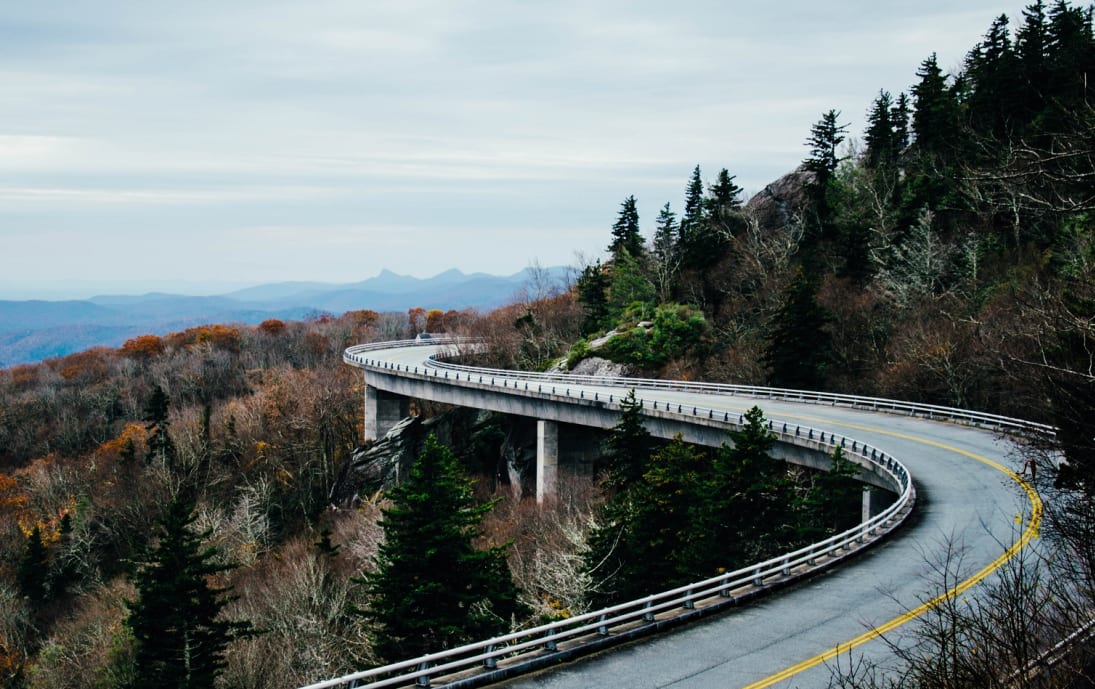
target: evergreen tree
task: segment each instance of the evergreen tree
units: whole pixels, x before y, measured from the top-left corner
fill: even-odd
[[[1014,115],[1014,91],[1013,84],[1016,69],[1015,58],[1011,43],[1008,16],[1000,15],[993,23],[983,39],[967,57],[965,76],[970,91],[965,104],[971,126],[978,132],[1002,139],[1012,133],[1017,124]]]
[[[705,213],[708,218],[718,221],[728,216],[742,207],[741,195],[744,190],[734,183],[735,176],[730,175],[727,169],[723,168],[719,173],[714,184],[709,187],[709,194],[704,200]]]
[[[669,300],[680,265],[680,254],[678,244],[678,225],[676,219],[676,214],[672,212],[670,204],[667,202],[660,212],[656,220],[656,228],[653,240],[652,255],[654,262],[654,270],[660,301],[665,302]]]
[[[1044,89],[1048,79],[1048,35],[1046,14],[1043,0],[1038,0],[1023,10],[1023,24],[1017,32],[1015,49],[1020,65],[1020,78],[1014,93],[1021,116],[1025,122],[1030,122],[1046,107],[1046,98]]]
[[[912,130],[917,150],[925,155],[939,157],[952,153],[951,146],[955,134],[958,130],[957,105],[953,93],[947,84],[947,78],[938,65],[935,53],[923,62],[917,72],[918,82],[912,89],[916,101],[912,119]]]
[[[861,471],[859,466],[847,458],[842,448],[838,447],[829,455],[830,465],[828,471],[820,473],[800,503],[799,509],[801,517],[798,526],[798,534],[801,541],[814,542],[855,525],[860,518],[863,486],[857,479]]]
[[[1046,31],[1048,80],[1047,91],[1054,110],[1052,121],[1042,125],[1051,132],[1056,132],[1071,123],[1075,111],[1088,105],[1095,94],[1095,84],[1091,83],[1095,65],[1095,42],[1092,24],[1093,7],[1084,8],[1072,7],[1064,0],[1057,0],[1050,9]]]
[[[702,565],[710,559],[707,534],[702,521],[708,487],[706,476],[708,464],[702,452],[683,442],[679,434],[672,442],[652,452],[647,449],[640,475],[613,494],[600,511],[599,524],[590,532],[584,568],[595,583],[588,602],[596,607],[634,598],[694,580],[703,573]]]
[[[585,267],[577,281],[577,294],[579,303],[584,307],[585,313],[582,326],[582,334],[590,334],[596,332],[605,326],[609,314],[608,297],[607,293],[610,282],[610,278],[598,259],[596,263]]]
[[[611,285],[609,290],[608,311],[609,316],[615,319],[625,312],[633,312],[638,319],[648,319],[653,312],[656,295],[656,287],[645,274],[644,267],[637,258],[624,250],[614,261],[611,272]]]
[[[646,429],[641,405],[632,388],[620,403],[621,407],[620,419],[610,432],[607,445],[607,451],[604,455],[604,472],[603,481],[610,490],[617,492],[625,491],[638,483],[646,469],[650,457],[656,446],[657,442]]]
[[[811,127],[811,134],[806,143],[810,150],[810,155],[804,162],[804,167],[815,174],[815,186],[824,189],[832,178],[842,158],[838,156],[839,145],[844,142],[847,125],[837,124],[841,112],[834,110],[830,110],[824,114],[820,120]]]
[[[49,571],[48,564],[48,555],[46,547],[42,540],[41,528],[36,523],[30,534],[26,536],[22,557],[19,562],[17,573],[17,581],[21,593],[33,603],[38,604],[45,602],[49,595],[48,580]]]
[[[156,385],[144,411],[143,419],[150,434],[147,441],[148,449],[148,462],[157,461],[164,466],[173,466],[175,457],[175,448],[170,436],[168,416],[170,404],[170,399],[160,385]]]
[[[715,565],[731,569],[772,556],[789,542],[790,518],[792,507],[790,485],[786,478],[786,464],[770,456],[775,440],[761,409],[755,405],[743,415],[741,428],[730,432],[731,445],[724,444],[717,461],[714,487],[715,504],[711,512],[715,520],[710,530],[715,535],[714,542],[724,544],[720,552],[713,553],[718,559]]]
[[[642,257],[643,252],[643,241],[639,227],[639,218],[635,198],[633,194],[623,201],[617,219],[613,225],[612,232],[612,241],[608,249],[617,259],[623,251],[636,258]]]
[[[683,246],[685,264],[691,268],[703,270],[718,262],[726,252],[730,239],[740,230],[741,220],[738,213],[742,205],[741,199],[742,189],[734,183],[734,176],[730,175],[727,169],[723,168],[719,173],[714,184],[710,186],[708,195],[702,199],[702,218],[690,234],[688,242]]]
[[[251,633],[249,624],[224,620],[220,615],[228,601],[227,589],[210,584],[210,578],[232,567],[215,562],[216,550],[201,545],[211,532],[195,533],[191,528],[195,520],[193,500],[179,495],[169,505],[159,528],[158,542],[146,552],[134,577],[137,599],[128,603],[127,625],[132,632],[136,645],[133,689],[210,689],[224,667],[226,646],[235,638]]]
[[[382,525],[385,537],[376,558],[376,571],[365,575],[370,607],[363,613],[379,626],[374,648],[388,662],[406,659],[501,633],[509,628],[513,617],[525,613],[505,560],[505,547],[476,549],[472,542],[480,536],[480,522],[495,503],[475,504],[471,482],[464,477],[454,454],[431,435],[404,481],[388,493],[393,506],[383,511]]]
[[[826,239],[833,235],[833,203],[831,197],[831,188],[837,167],[842,159],[838,154],[839,145],[844,141],[847,125],[837,124],[841,113],[829,109],[811,129],[811,134],[806,143],[810,150],[810,155],[803,163],[804,168],[813,173],[814,177],[809,189],[816,221],[808,236],[810,240]]]
[[[816,286],[800,266],[784,292],[782,305],[771,320],[763,360],[768,370],[768,383],[777,387],[813,390],[821,389],[825,379],[825,369],[830,357],[829,335],[824,328],[828,320],[827,314],[816,301]]]
[[[693,171],[686,189],[684,212],[680,220],[678,244],[685,262],[687,265],[689,255],[693,254],[692,247],[696,242],[704,221],[704,209],[703,198],[704,190],[700,167],[697,163]]]
[[[904,93],[900,93],[898,97],[891,115],[891,121],[893,125],[895,154],[899,158],[906,150],[910,143],[909,121],[910,119],[910,108],[908,96]]]
[[[867,167],[889,169],[895,165],[898,152],[894,125],[893,121],[894,107],[891,94],[883,89],[874,101],[867,117],[868,126],[865,133],[866,155]]]

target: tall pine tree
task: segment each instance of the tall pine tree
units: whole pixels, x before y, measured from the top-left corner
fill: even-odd
[[[250,624],[222,619],[222,610],[229,601],[228,590],[212,583],[210,579],[232,567],[216,563],[216,549],[201,547],[210,532],[196,533],[191,529],[195,520],[193,500],[179,495],[169,505],[159,528],[158,539],[154,546],[147,550],[134,577],[137,599],[128,603],[129,613],[127,622],[136,643],[133,689],[210,689],[225,665],[225,649],[234,638],[251,633]]]
[[[912,117],[912,129],[916,150],[923,156],[939,159],[947,159],[953,152],[953,143],[958,130],[958,105],[953,92],[947,82],[948,77],[939,66],[934,53],[923,62],[917,72],[918,82],[912,89],[915,100],[915,108]]]
[[[381,523],[385,537],[376,558],[376,571],[365,575],[370,607],[363,613],[379,626],[373,648],[388,662],[407,659],[508,631],[513,617],[524,613],[505,558],[505,547],[478,549],[472,544],[480,535],[480,523],[494,503],[476,504],[470,480],[465,478],[453,453],[430,435],[407,477],[388,494],[393,505],[384,511]]]
[[[156,385],[144,411],[144,419],[149,435],[147,440],[148,450],[147,462],[157,461],[162,466],[173,467],[176,453],[174,445],[169,433],[169,425],[168,416],[170,404],[170,399],[160,385]]]
[[[671,209],[671,205],[667,202],[660,211],[656,221],[656,227],[652,249],[655,279],[660,301],[664,302],[669,301],[681,263],[678,241],[679,229],[675,214]]]
[[[731,444],[724,444],[717,460],[711,514],[715,520],[710,529],[716,543],[724,544],[720,552],[712,551],[719,558],[711,564],[731,569],[762,560],[779,552],[789,541],[792,506],[791,486],[786,477],[786,464],[771,455],[775,440],[761,409],[755,406],[744,412],[741,428],[730,432]]]
[[[825,380],[826,367],[831,355],[829,335],[825,328],[829,318],[816,299],[816,287],[803,268],[799,267],[784,292],[782,305],[771,320],[763,360],[768,370],[768,383],[776,387],[812,390],[820,390]]]
[[[803,162],[804,168],[815,175],[809,188],[815,220],[806,239],[814,241],[830,238],[833,234],[833,216],[834,212],[831,189],[837,167],[842,159],[839,155],[839,148],[845,139],[847,125],[838,123],[840,112],[835,110],[829,110],[811,128],[811,134],[806,143],[810,150],[810,154]]]
[[[616,259],[624,252],[637,259],[643,254],[643,240],[640,233],[638,212],[635,197],[631,195],[623,201],[617,218],[612,228],[612,241],[608,248]]]
[[[680,221],[678,243],[685,267],[691,267],[691,261],[696,255],[696,246],[699,241],[705,219],[704,204],[704,189],[700,167],[697,163],[687,184],[684,211]]]

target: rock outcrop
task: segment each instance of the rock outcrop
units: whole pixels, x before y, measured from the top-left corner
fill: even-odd
[[[746,209],[754,214],[761,228],[781,229],[797,221],[805,208],[809,205],[808,188],[814,178],[815,174],[800,167],[794,171],[784,175],[753,196],[746,204]]]

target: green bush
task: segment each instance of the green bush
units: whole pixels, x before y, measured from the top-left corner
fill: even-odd
[[[709,326],[702,313],[687,306],[676,304],[663,304],[655,309],[650,329],[635,327],[609,340],[602,351],[603,355],[613,361],[632,364],[648,369],[657,368],[682,355],[690,348],[700,343]]]
[[[578,363],[590,355],[590,350],[587,339],[583,338],[575,342],[568,353],[566,361],[566,366],[568,370],[572,370]]]

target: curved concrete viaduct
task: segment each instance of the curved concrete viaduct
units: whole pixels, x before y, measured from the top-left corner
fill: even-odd
[[[375,437],[389,420],[406,411],[404,399],[408,396],[531,416],[541,423],[541,473],[552,474],[550,455],[555,423],[577,423],[605,427],[615,424],[615,413],[601,408],[609,396],[616,401],[632,385],[642,399],[653,432],[665,436],[682,430],[689,440],[710,444],[724,440],[725,423],[756,404],[784,435],[803,427],[881,449],[901,461],[915,481],[918,498],[917,514],[897,534],[843,565],[749,604],[685,627],[673,634],[648,637],[609,653],[595,655],[504,683],[513,687],[695,687],[825,687],[836,664],[848,665],[849,651],[885,661],[890,651],[880,636],[900,641],[904,623],[921,613],[939,579],[940,558],[949,546],[960,561],[957,592],[966,590],[994,572],[1036,536],[1042,507],[1034,491],[1012,471],[1011,444],[993,431],[955,423],[840,406],[839,399],[826,403],[758,398],[742,393],[765,394],[762,389],[723,390],[671,389],[658,382],[560,382],[515,372],[468,376],[468,369],[438,368],[428,359],[440,346],[394,347],[364,351],[347,350],[345,361],[365,370],[367,423]],[[788,460],[809,463],[814,455],[784,444]],[[695,417],[684,422],[666,412],[691,408]],[[550,476],[540,479],[542,495],[550,491]],[[886,485],[883,475],[868,477],[871,484]],[[989,426],[994,417],[972,420]]]

